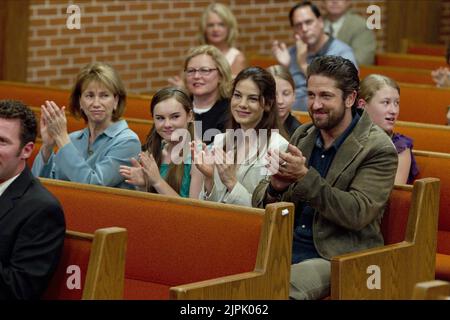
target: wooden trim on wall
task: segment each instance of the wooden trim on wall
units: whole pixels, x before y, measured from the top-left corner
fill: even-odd
[[[439,27],[442,5],[442,0],[390,0],[386,2],[387,26],[386,49],[389,52],[401,52],[403,38],[413,42],[428,43],[439,43]]]
[[[28,40],[29,15],[29,0],[2,0],[0,3],[0,79],[4,80],[25,82],[27,78]]]

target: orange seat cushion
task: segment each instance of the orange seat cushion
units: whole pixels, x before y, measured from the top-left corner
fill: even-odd
[[[450,281],[450,255],[446,255],[437,253],[439,254],[436,254],[436,268],[435,275],[436,279]]]

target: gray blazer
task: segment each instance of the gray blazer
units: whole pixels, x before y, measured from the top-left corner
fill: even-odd
[[[363,112],[361,118],[351,133],[339,148],[332,163],[325,179],[313,168],[309,168],[308,172],[303,178],[292,184],[282,197],[282,201],[293,202],[297,208],[300,201],[307,201],[315,210],[313,224],[313,238],[318,253],[324,258],[329,259],[333,256],[383,245],[383,239],[380,228],[380,224],[386,203],[393,187],[397,166],[398,158],[395,148],[387,134],[372,123],[367,113]],[[317,135],[317,128],[309,123],[298,128],[291,139],[290,143],[297,146],[309,161]],[[259,184],[254,192],[252,200],[253,206],[262,207],[269,179],[266,179]]]
[[[357,61],[358,65],[371,65],[375,63],[376,43],[376,38],[374,32],[367,28],[365,19],[359,15],[348,11],[345,15],[343,25],[339,30],[336,38],[348,44],[352,49]]]

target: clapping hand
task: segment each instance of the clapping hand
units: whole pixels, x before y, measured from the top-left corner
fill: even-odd
[[[278,41],[274,41],[272,45],[272,52],[274,57],[275,57],[279,64],[287,68],[289,66],[291,59],[290,55],[285,43],[279,43]]]

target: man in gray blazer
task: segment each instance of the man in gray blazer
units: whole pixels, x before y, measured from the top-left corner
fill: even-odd
[[[319,299],[329,294],[330,282],[330,260],[333,256],[383,245],[383,239],[380,228],[381,217],[393,186],[397,167],[397,153],[388,135],[373,123],[365,112],[357,111],[356,106],[359,84],[358,72],[352,61],[336,56],[324,56],[314,59],[307,70],[308,110],[313,122],[302,125],[295,132],[290,141],[288,152],[272,153],[269,162],[278,164],[278,171],[269,179],[261,181],[253,193],[252,205],[263,208],[266,204],[278,201],[294,202],[295,206],[295,213],[290,296],[294,299]]]
[[[325,31],[333,37],[342,41],[351,47],[356,58],[358,65],[374,65],[376,48],[376,38],[374,32],[367,28],[366,21],[364,18],[359,15],[352,12],[350,8],[352,1],[350,0],[325,0],[324,5],[326,12],[324,19]]]

